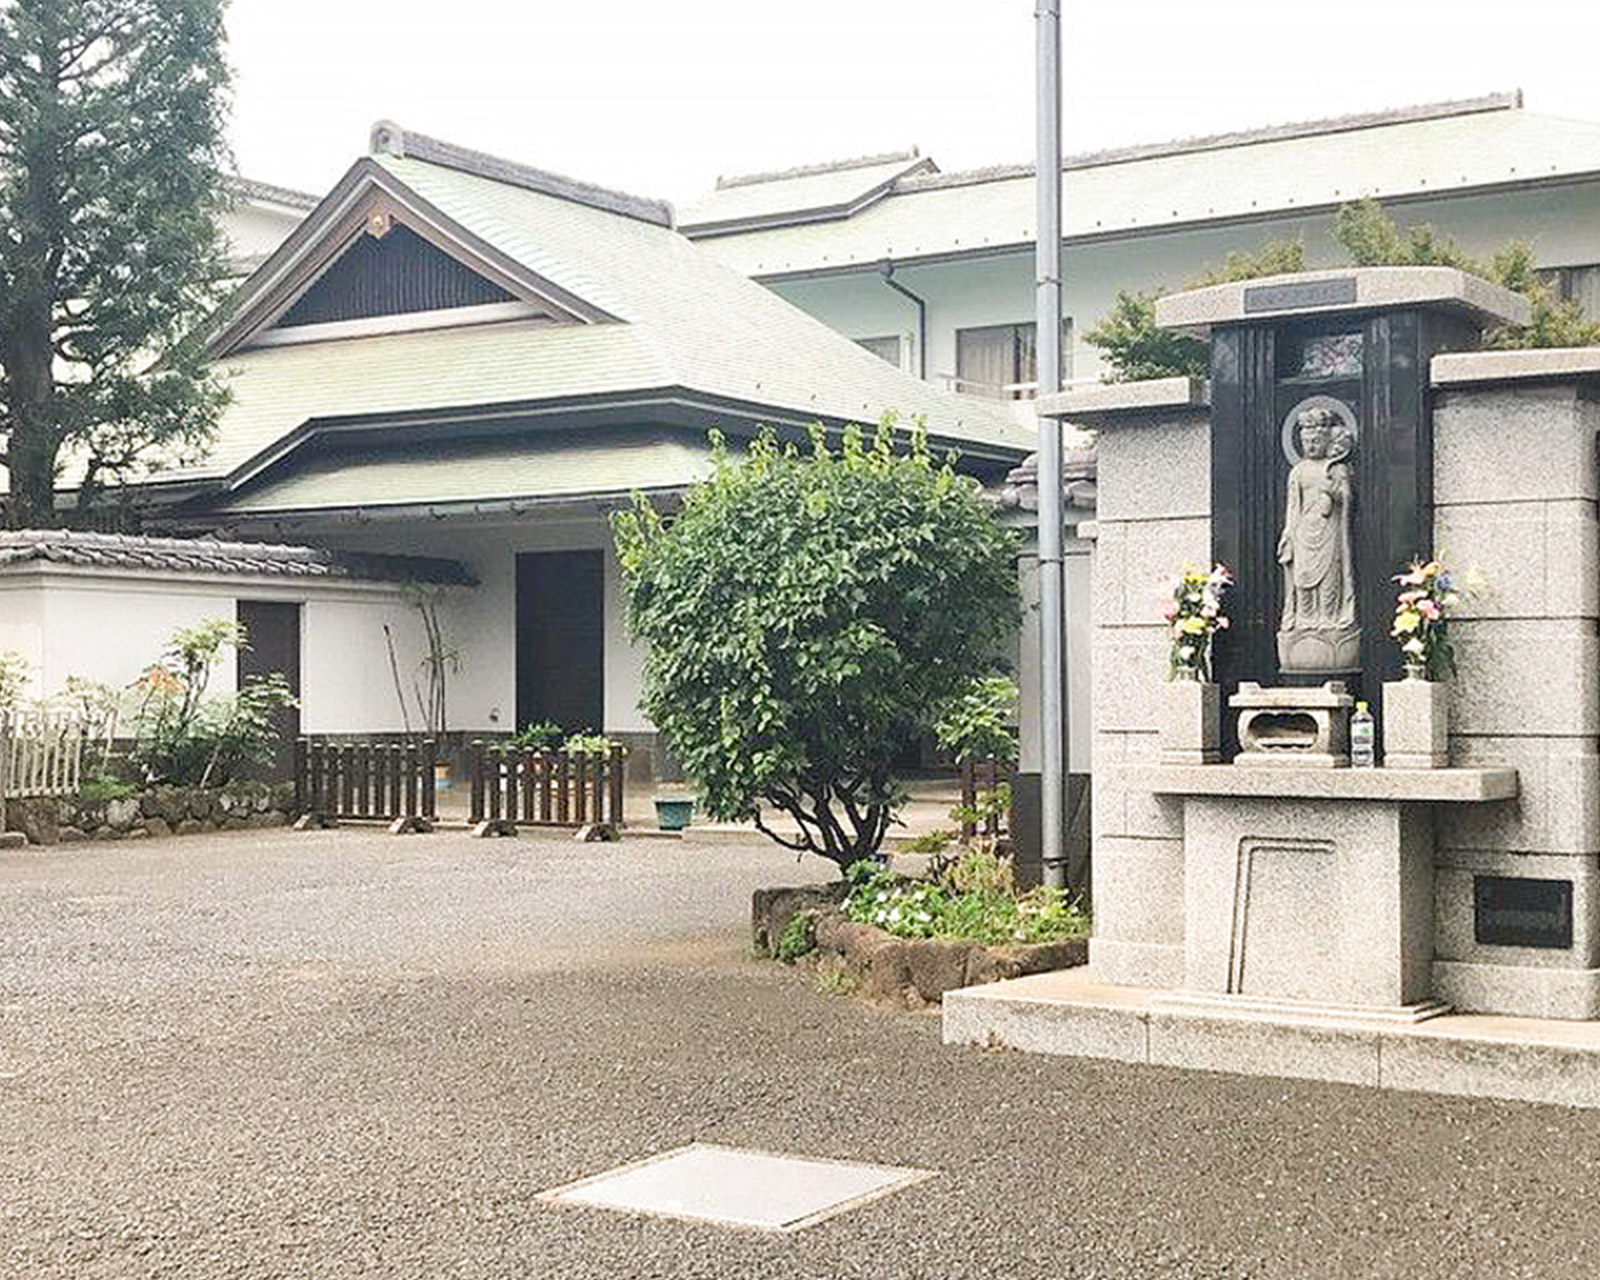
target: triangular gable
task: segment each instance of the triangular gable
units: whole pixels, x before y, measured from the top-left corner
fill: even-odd
[[[422,327],[443,326],[504,319],[540,319],[554,323],[591,323],[615,318],[526,268],[441,212],[381,166],[362,159],[265,263],[242,285],[209,342],[215,359],[245,347]]]
[[[370,232],[356,238],[311,287],[277,320],[275,328],[284,328],[482,305],[510,303],[519,300],[508,289],[476,272],[403,225],[392,225],[381,235]]]

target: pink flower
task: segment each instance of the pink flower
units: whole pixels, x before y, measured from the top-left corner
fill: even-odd
[[[1432,622],[1438,622],[1442,616],[1442,611],[1437,603],[1430,599],[1421,599],[1416,606],[1418,611],[1427,619]]]

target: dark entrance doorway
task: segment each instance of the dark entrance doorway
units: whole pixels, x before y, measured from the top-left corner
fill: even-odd
[[[248,646],[237,654],[236,681],[240,688],[253,678],[279,673],[285,677],[294,696],[298,699],[301,693],[301,605],[297,603],[267,602],[239,600],[236,605],[236,620],[246,631]],[[294,743],[300,732],[300,713],[298,707],[284,707],[276,712],[279,735],[272,763],[260,772],[261,777],[276,781],[287,781],[293,778]]]
[[[543,720],[555,721],[567,732],[603,730],[604,552],[595,550],[518,554],[516,604],[517,728]]]

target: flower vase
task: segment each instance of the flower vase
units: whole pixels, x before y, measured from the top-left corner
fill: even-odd
[[[1406,680],[1383,683],[1382,730],[1385,767],[1397,769],[1442,768],[1448,766],[1448,687],[1446,683],[1413,677],[1408,669]]]
[[[1185,673],[1181,671],[1163,687],[1158,703],[1160,755],[1162,763],[1187,765],[1220,763],[1221,755],[1221,688],[1217,684],[1200,680],[1197,672]]]

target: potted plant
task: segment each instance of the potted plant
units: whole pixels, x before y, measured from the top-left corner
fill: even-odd
[[[1405,678],[1383,684],[1383,726],[1384,764],[1391,768],[1440,768],[1448,764],[1448,709],[1445,679],[1454,674],[1455,664],[1448,629],[1449,615],[1463,600],[1450,572],[1436,560],[1412,563],[1406,572],[1394,576],[1399,588],[1391,636],[1399,644]]]
[[[1219,687],[1211,681],[1211,654],[1214,635],[1230,625],[1222,609],[1222,594],[1233,581],[1228,570],[1218,563],[1209,569],[1186,567],[1172,583],[1171,596],[1162,611],[1168,626],[1170,643],[1168,681],[1161,703],[1160,738],[1162,762],[1172,764],[1212,764],[1220,761],[1221,739],[1221,699]]]

